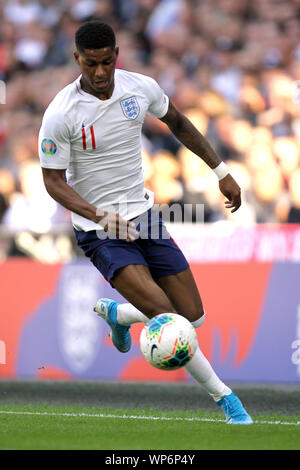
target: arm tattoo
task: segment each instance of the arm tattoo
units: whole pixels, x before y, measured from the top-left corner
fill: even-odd
[[[191,121],[182,114],[177,111],[176,115],[176,119],[165,121],[172,132],[182,144],[190,150],[197,155],[212,169],[218,166],[223,160],[217,155],[203,135],[201,134],[191,122]]]

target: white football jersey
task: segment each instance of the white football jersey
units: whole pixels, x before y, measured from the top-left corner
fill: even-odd
[[[82,90],[80,82],[81,76],[58,93],[48,107],[44,115],[39,135],[39,155],[42,168],[66,169],[67,182],[82,198],[100,210],[118,213],[128,221],[151,208],[155,199],[153,193],[145,188],[141,152],[141,136],[142,126],[147,112],[159,118],[167,113],[169,100],[156,81],[148,76],[116,69],[115,74],[115,86],[111,98],[102,100]],[[92,221],[72,212],[72,222],[75,228],[85,231],[100,230],[100,226]]]

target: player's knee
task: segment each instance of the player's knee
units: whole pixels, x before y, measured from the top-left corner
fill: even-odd
[[[180,314],[186,318],[192,323],[195,328],[197,328],[202,325],[205,319],[205,312],[202,306],[190,312],[180,313]]]
[[[194,327],[197,328],[201,326],[204,322],[205,318],[205,312],[203,309],[201,316],[200,316],[195,320],[191,322]]]

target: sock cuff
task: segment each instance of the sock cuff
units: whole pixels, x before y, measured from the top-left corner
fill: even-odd
[[[200,327],[203,323],[205,319],[206,313],[205,315],[205,311],[204,314],[198,319],[192,322],[191,322],[194,327],[195,328],[196,328]]]

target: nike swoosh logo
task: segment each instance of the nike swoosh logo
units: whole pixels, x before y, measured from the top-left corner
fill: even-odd
[[[153,353],[155,349],[158,349],[157,345],[152,345],[151,350],[151,360],[153,360]]]

